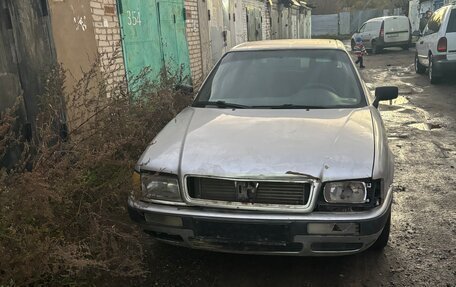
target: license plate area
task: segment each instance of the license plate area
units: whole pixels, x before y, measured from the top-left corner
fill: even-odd
[[[285,224],[244,223],[230,222],[216,222],[204,220],[194,220],[194,232],[196,237],[208,239],[215,239],[219,241],[227,241],[249,243],[266,243],[285,244],[290,241],[290,230],[289,225]]]

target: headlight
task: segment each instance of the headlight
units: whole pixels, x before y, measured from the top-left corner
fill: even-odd
[[[154,173],[141,173],[140,177],[141,185],[140,199],[146,201],[154,200],[175,201],[182,201],[179,190],[179,186],[177,176],[167,175],[162,175]]]
[[[326,202],[331,203],[366,203],[367,193],[366,185],[364,182],[356,181],[348,181],[346,182],[334,182],[326,183],[324,189],[324,198]]]

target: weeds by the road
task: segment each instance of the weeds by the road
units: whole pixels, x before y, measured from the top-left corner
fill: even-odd
[[[147,80],[147,71],[137,76],[134,93],[128,92],[124,81],[108,85],[110,74],[101,72],[97,61],[71,91],[65,91],[65,71],[60,67],[55,67],[48,75],[46,92],[40,96],[35,137],[28,142],[14,131],[15,119],[15,109],[2,113],[0,120],[0,160],[11,146],[18,145],[23,154],[12,170],[0,170],[0,286],[47,285],[95,284],[106,278],[123,280],[144,275],[142,246],[139,241],[139,231],[129,221],[126,209],[126,201],[130,188],[132,166],[147,144],[164,125],[189,103],[190,96],[174,89],[176,81],[173,77],[163,76],[159,84]]]

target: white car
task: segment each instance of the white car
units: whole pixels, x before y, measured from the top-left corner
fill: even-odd
[[[401,47],[406,50],[411,46],[411,25],[409,19],[405,16],[387,16],[385,17],[374,18],[364,23],[358,31],[352,36],[351,43],[352,51],[356,43],[356,38],[362,38],[365,47],[374,54],[380,52],[383,48],[392,47]]]
[[[423,32],[421,36],[420,31],[415,31],[413,35],[420,35],[421,37],[416,44],[415,69],[417,73],[422,74],[428,70],[429,79],[432,85],[434,84],[446,74],[456,70],[456,5],[448,5],[439,9],[433,14]]]
[[[128,202],[130,216],[148,233],[164,242],[194,248],[239,253],[313,256],[342,255],[360,252],[370,247],[381,249],[387,245],[390,227],[394,162],[378,107],[379,101],[390,100],[397,97],[398,87],[378,87],[373,96],[361,78],[342,42],[333,40],[276,40],[243,43],[224,55],[204,82],[191,107],[185,109],[162,130],[147,148],[137,163],[133,177],[135,188]]]

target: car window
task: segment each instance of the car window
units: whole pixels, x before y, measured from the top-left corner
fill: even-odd
[[[453,9],[450,16],[447,29],[447,33],[456,32],[456,9]]]
[[[200,91],[193,106],[200,106],[205,102],[215,102],[219,101],[252,107],[276,107],[284,105],[309,106],[325,108],[332,108],[359,107],[367,105],[359,80],[352,63],[346,52],[339,50],[279,50],[275,51],[251,51],[233,52],[226,54],[219,64],[210,75]]]
[[[447,8],[443,8],[438,10],[433,14],[428,22],[426,29],[424,34],[427,35],[435,33],[439,31],[443,21]]]
[[[376,30],[377,24],[376,22],[369,22],[368,24],[367,22],[366,28],[365,30],[369,32],[372,32]]]

